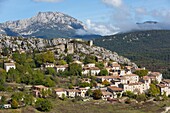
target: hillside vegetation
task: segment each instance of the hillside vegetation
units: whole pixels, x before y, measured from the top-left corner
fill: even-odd
[[[101,46],[110,50],[118,52],[119,54],[129,58],[139,65],[144,66],[151,70],[155,71],[159,71],[163,72],[164,77],[166,77],[170,78],[170,31],[168,30],[152,30],[150,31],[139,31],[128,33],[119,34],[111,36],[106,36],[101,38],[95,39],[94,40],[95,44],[99,46]]]

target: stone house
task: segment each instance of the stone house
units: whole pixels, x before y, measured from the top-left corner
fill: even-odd
[[[81,65],[82,69],[84,66],[85,65],[81,62],[77,60],[76,60],[74,61],[73,62],[73,63]]]
[[[164,79],[160,82],[166,86],[170,87],[170,79]]]
[[[4,63],[4,68],[6,71],[7,73],[11,68],[16,69],[15,63]]]
[[[140,82],[136,83],[124,84],[120,84],[119,87],[120,87],[125,91],[130,91],[136,94],[141,93],[139,94],[147,92],[150,87],[150,84],[147,84]]]
[[[67,96],[67,93],[65,89],[61,88],[56,88],[58,89],[54,89],[55,94],[59,96],[58,97],[62,98],[63,95]]]
[[[95,63],[90,63],[85,65],[88,67],[95,67]]]
[[[101,93],[102,91],[102,99],[104,100],[108,100],[113,98],[113,94],[110,92],[102,90]]]
[[[96,77],[97,81],[102,82],[106,80],[106,81],[111,82],[115,80],[116,79],[121,78],[118,76],[98,76]]]
[[[135,74],[129,74],[124,76],[123,77],[127,80],[127,84],[132,83],[137,83],[139,80],[139,76]]]
[[[97,67],[84,67],[82,73],[84,75],[90,75],[94,76],[99,74],[100,73],[100,69]]]
[[[112,70],[117,71],[121,70],[121,66],[116,62],[112,62],[111,66],[112,68]]]
[[[50,89],[49,88],[42,85],[35,85],[37,86],[33,86],[33,95],[35,95],[37,97],[42,97],[42,91],[46,91]],[[46,94],[46,96],[47,96],[47,95]]]
[[[89,88],[90,90],[90,87],[87,87],[83,88],[78,88],[78,90],[82,93],[78,93],[78,96],[80,96],[84,98],[86,96],[86,92],[87,92]]]
[[[152,81],[156,81],[154,80],[158,81],[159,84],[162,80],[162,78],[163,78],[161,73],[159,72],[151,72],[147,75]]]
[[[170,94],[170,87],[169,87],[164,84],[159,84],[156,86],[160,89],[160,93],[162,96],[165,92],[166,96],[169,96]]]
[[[120,97],[122,95],[123,91],[123,89],[116,86],[108,86],[107,89],[107,91],[111,92],[113,94],[113,98],[117,98],[120,93]]]
[[[76,89],[68,89],[67,91],[66,89],[67,95],[67,96],[73,98],[77,96],[81,95],[81,91]]]
[[[63,71],[65,71],[68,67],[68,65],[56,65],[55,68],[56,72]]]

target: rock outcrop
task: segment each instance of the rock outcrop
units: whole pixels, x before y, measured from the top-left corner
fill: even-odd
[[[27,52],[39,51],[41,52],[49,50],[55,52],[56,56],[57,57],[61,56],[61,54],[67,55],[68,54],[73,54],[76,59],[79,60],[84,58],[83,55],[90,55],[94,56],[99,57],[105,60],[109,60],[116,61],[121,64],[125,64],[130,65],[134,67],[137,67],[137,65],[126,58],[122,56],[120,56],[115,52],[113,52],[104,48],[89,44],[87,41],[85,41],[78,39],[71,39],[57,38],[49,40],[45,39],[37,38],[30,38],[14,37],[2,35],[0,37],[0,45],[1,51],[3,48],[7,48],[12,51],[22,51],[20,50]]]

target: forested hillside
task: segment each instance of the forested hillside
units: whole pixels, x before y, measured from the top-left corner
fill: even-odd
[[[129,58],[139,65],[144,66],[150,69],[155,71],[159,71],[163,72],[164,76],[169,77],[170,79],[170,31],[168,30],[152,30],[150,31],[139,31],[127,33],[119,34],[111,36],[106,36],[101,38],[95,39],[94,38],[94,42],[96,45],[104,47],[110,50],[118,52],[119,54]]]

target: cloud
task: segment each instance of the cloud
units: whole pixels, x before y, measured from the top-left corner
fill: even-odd
[[[107,35],[112,35],[118,32],[119,30],[119,28],[117,28],[114,26],[110,24],[101,23],[93,22],[89,19],[86,21],[85,27],[86,25],[86,30],[78,30],[77,33],[79,35],[95,34],[104,35],[102,36]]]
[[[123,1],[121,0],[103,0],[101,1],[107,5],[114,7],[121,7],[123,3]]]
[[[147,14],[147,10],[146,9],[142,7],[139,7],[135,9],[137,14]]]
[[[170,9],[164,9],[158,10],[156,9],[149,12],[149,14],[153,17],[161,21],[165,22],[170,23],[169,21],[170,17]]]
[[[110,7],[111,5],[112,7],[112,13],[110,13],[109,21],[108,22],[104,24],[104,23],[101,25],[107,26],[107,31],[111,32],[116,30],[111,28],[114,28],[112,27],[108,27],[108,25],[106,24],[110,23],[110,25],[109,26],[114,26],[115,28],[119,28],[119,30],[117,31],[124,32],[135,30],[152,29],[168,29],[168,27],[170,24],[170,22],[168,21],[170,18],[170,9],[160,9],[160,7],[158,8],[151,8],[139,6],[134,6],[134,4],[126,2],[126,4],[125,5],[125,0],[102,0],[103,3]],[[146,21],[156,21],[160,22],[160,23],[156,25],[148,24],[138,25],[135,23],[142,23]],[[151,1],[148,3],[152,4],[150,2],[154,0],[149,0]],[[105,32],[103,28],[103,31],[99,31],[101,32]],[[102,30],[101,28],[100,30]],[[109,34],[111,34],[110,32]]]
[[[52,2],[50,3],[55,2],[60,2],[64,0],[34,0],[32,1],[39,2]]]

